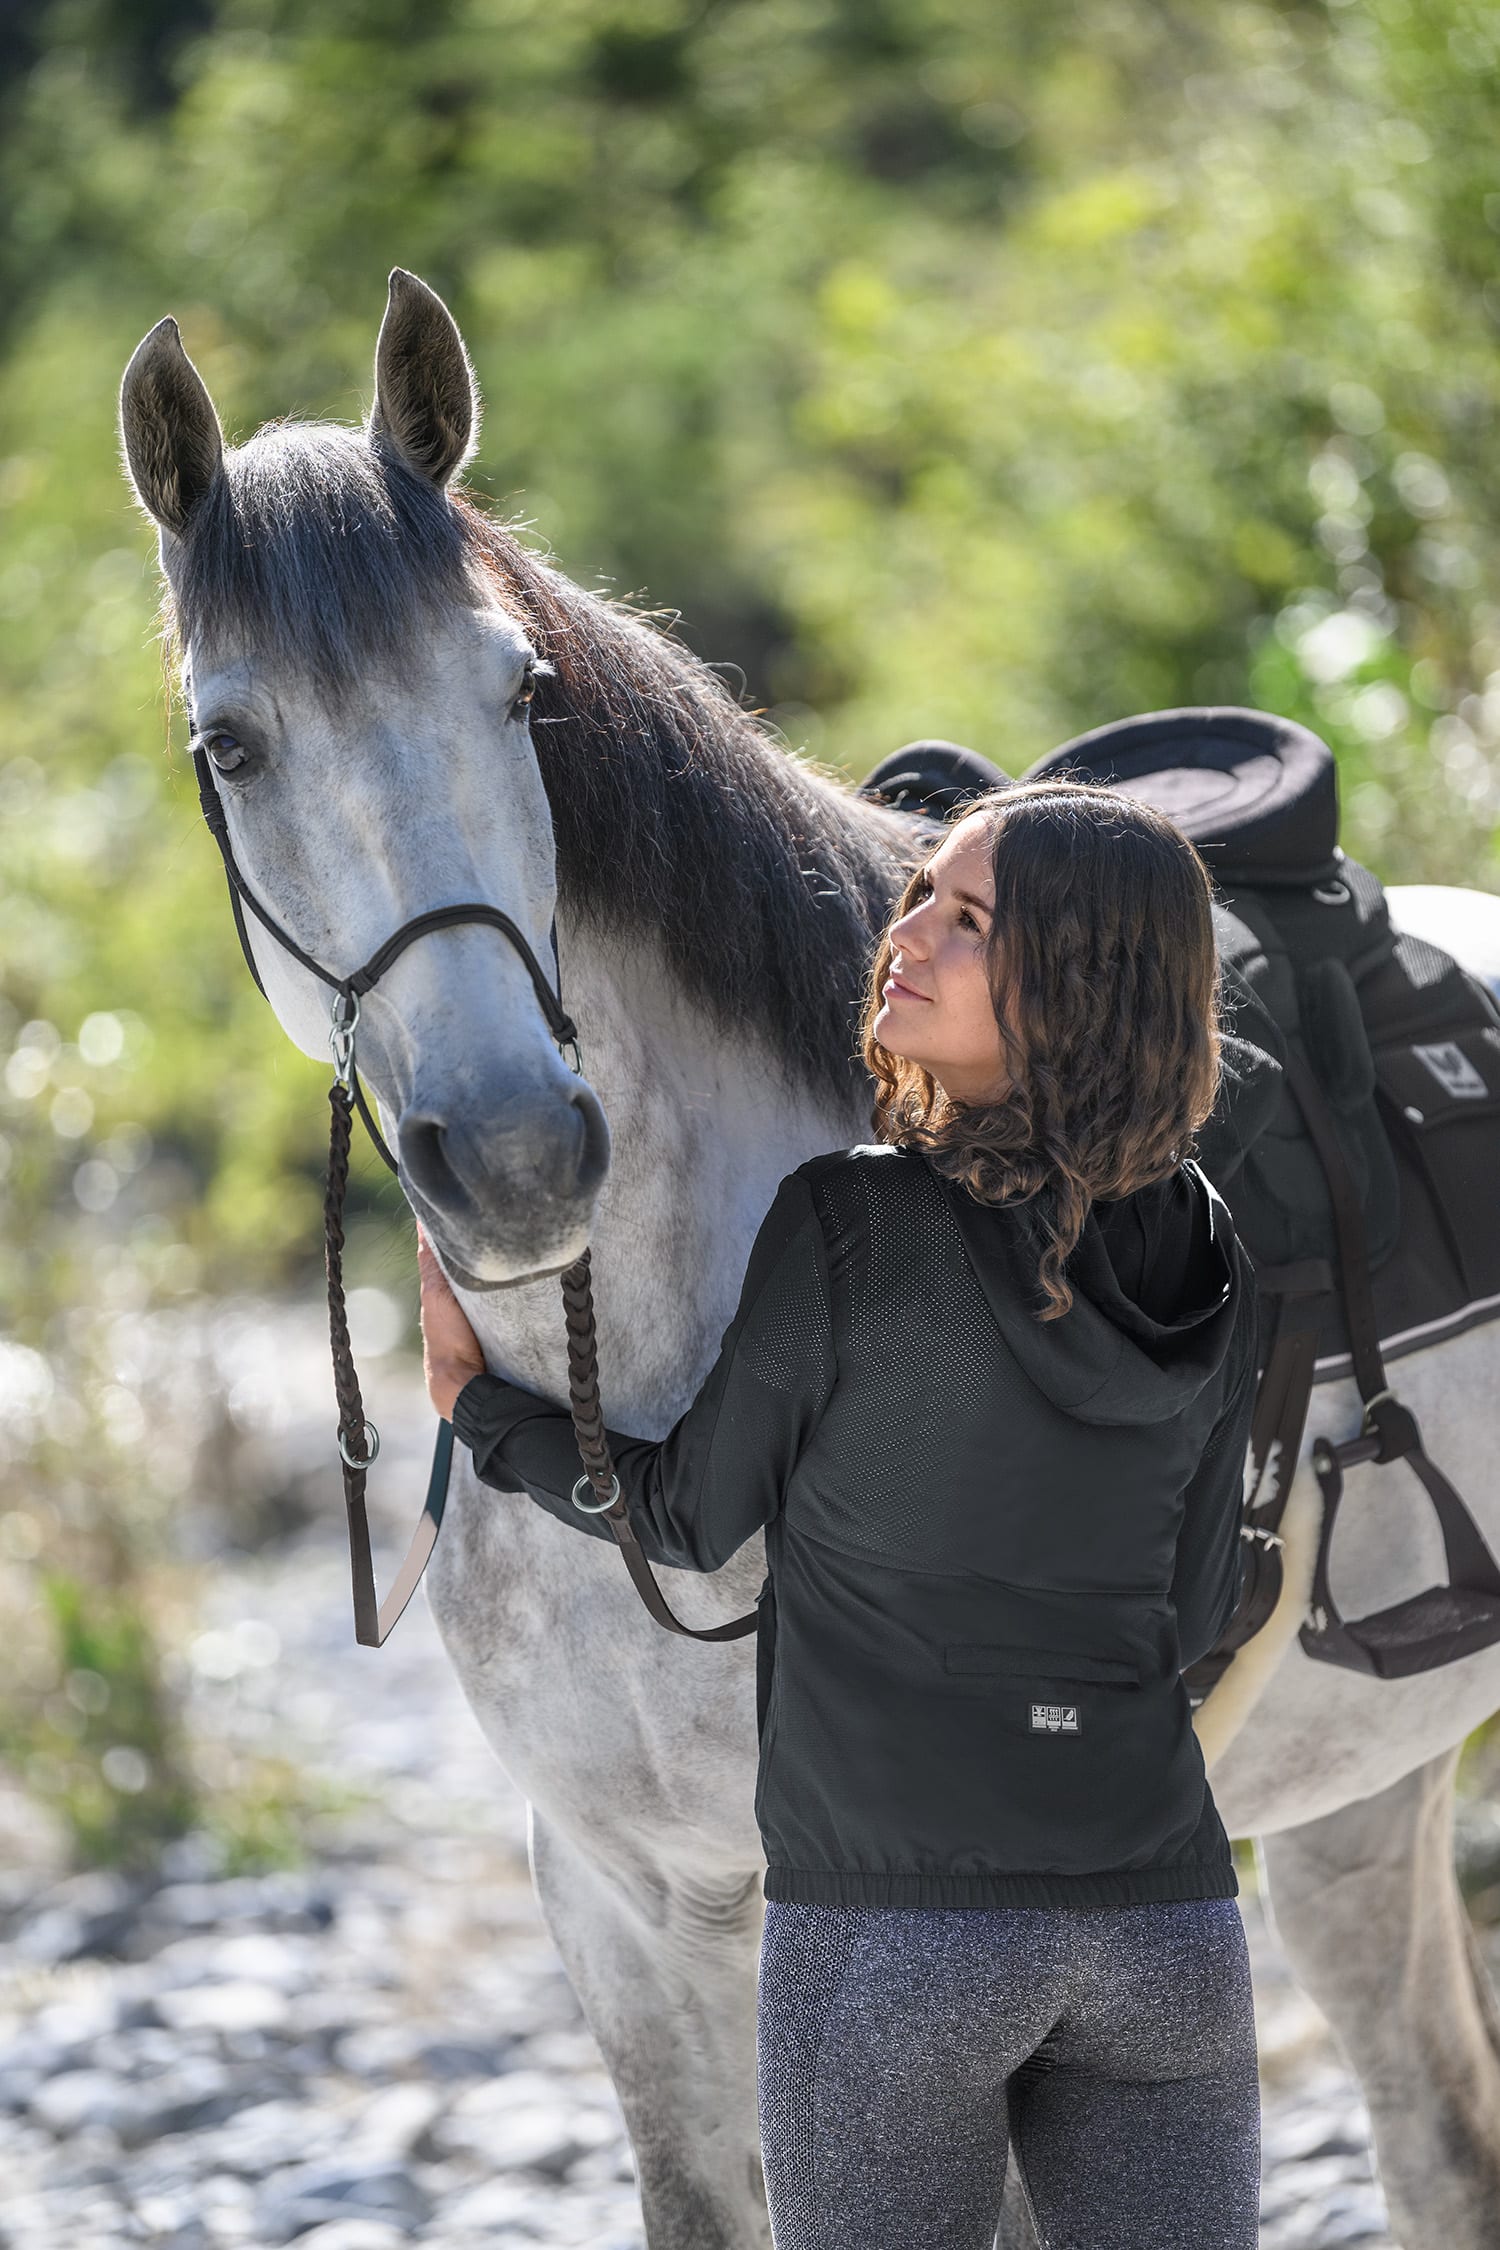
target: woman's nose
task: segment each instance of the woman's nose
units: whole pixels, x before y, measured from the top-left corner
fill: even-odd
[[[898,921],[891,929],[891,943],[896,950],[920,957],[922,946],[922,929],[918,912],[914,912]]]

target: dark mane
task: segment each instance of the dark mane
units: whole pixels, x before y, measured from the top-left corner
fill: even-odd
[[[225,471],[194,515],[175,565],[169,625],[184,644],[207,632],[295,672],[336,709],[363,678],[400,675],[424,632],[455,604],[496,595],[556,669],[538,683],[532,737],[553,817],[561,913],[598,931],[647,935],[662,948],[674,977],[728,1038],[757,1036],[791,1083],[841,1103],[870,1084],[859,1050],[858,1020],[875,945],[912,852],[897,817],[854,796],[841,776],[781,747],[694,654],[623,605],[583,591],[462,494],[444,494],[340,425],[276,423],[225,456]]]

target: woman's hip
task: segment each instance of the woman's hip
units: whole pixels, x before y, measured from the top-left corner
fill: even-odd
[[[1248,1951],[1237,1899],[1219,1897],[1106,1907],[892,1908],[766,1902],[759,1975],[760,2021],[795,2041],[820,2040],[847,2017],[869,2038],[883,2025],[919,2051],[958,2040],[1012,2069],[1035,2055],[1120,2076],[1191,2075],[1255,2059],[1255,2037]]]

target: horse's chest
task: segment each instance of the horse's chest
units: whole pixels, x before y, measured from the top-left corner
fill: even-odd
[[[665,1633],[645,1612],[614,1545],[568,1530],[525,1497],[481,1488],[459,1473],[427,1580],[430,1606],[466,1697],[501,1764],[535,1806],[587,1817],[591,1830],[619,1818],[637,1844],[659,1825],[664,1839],[687,1822],[759,1850],[752,1812],[757,1759],[754,1638],[708,1647]],[[686,1574],[670,1573],[675,1605],[687,1621],[708,1621],[706,1606]]]

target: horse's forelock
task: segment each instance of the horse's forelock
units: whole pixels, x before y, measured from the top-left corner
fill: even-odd
[[[270,423],[245,444],[225,452],[223,471],[192,516],[171,566],[174,620],[181,639],[249,653],[261,667],[293,676],[335,710],[345,704],[357,682],[403,675],[438,615],[471,594],[466,540],[443,493],[395,459],[372,448],[361,432],[332,423]]]

